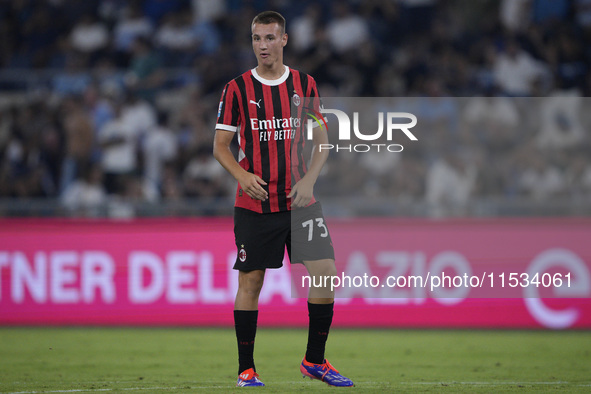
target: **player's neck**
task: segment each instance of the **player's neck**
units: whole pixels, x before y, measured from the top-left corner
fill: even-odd
[[[257,74],[262,78],[269,80],[275,80],[281,78],[285,72],[286,66],[281,62],[277,62],[271,66],[257,65],[256,70]]]

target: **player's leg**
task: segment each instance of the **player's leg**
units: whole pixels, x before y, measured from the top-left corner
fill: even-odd
[[[322,211],[321,206],[318,202],[310,206],[292,211],[292,224],[291,251],[292,263],[304,263],[309,275],[313,279],[313,283],[329,285],[322,287],[311,286],[309,292],[308,303],[309,325],[306,355],[300,366],[300,370],[304,376],[321,380],[333,386],[353,386],[353,381],[341,375],[328,362],[324,356],[326,344],[334,313],[334,292],[330,287],[331,280],[323,280],[337,275],[331,238]]]
[[[239,357],[238,386],[261,386],[265,385],[258,379],[253,356],[258,316],[258,301],[263,282],[266,269],[281,268],[285,249],[285,239],[288,235],[289,229],[289,213],[279,214],[261,214],[243,209],[235,208],[234,223],[235,240],[238,251],[236,261],[233,268],[239,271],[238,290],[235,301],[234,315]]]
[[[253,270],[251,271],[239,271],[239,278],[238,289],[235,302],[234,314],[235,330],[237,339],[238,349],[239,367],[238,371],[239,376],[238,385],[247,386],[252,386],[263,385],[258,379],[254,362],[254,345],[255,341],[258,317],[258,298],[263,284],[265,271],[263,270]]]
[[[264,280],[265,270],[254,270],[250,271],[239,271],[238,289],[235,301],[235,310],[258,310],[258,298],[263,285]]]
[[[309,324],[308,340],[306,354],[306,360],[312,363],[321,364],[324,362],[324,356],[326,343],[334,312],[334,291],[329,287],[324,288],[311,286],[309,292],[308,304]],[[312,283],[322,283],[322,278],[336,276],[337,273],[334,260],[330,259],[325,259],[314,261],[303,261],[310,277],[321,277]]]
[[[317,279],[316,283],[327,283],[329,286],[323,287],[311,287],[308,300],[309,324],[308,340],[306,353],[305,357],[300,366],[300,370],[304,376],[323,381],[332,386],[341,386],[348,387],[353,386],[353,382],[339,373],[325,358],[325,349],[334,313],[334,291],[330,288],[330,281],[318,281]],[[303,261],[311,277],[331,277],[337,274],[335,263],[333,259],[324,259],[313,261]]]

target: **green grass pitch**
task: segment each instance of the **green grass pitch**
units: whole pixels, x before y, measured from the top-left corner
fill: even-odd
[[[264,392],[302,392],[332,390],[353,390],[359,392],[546,392],[591,392],[591,332],[426,330],[364,330],[332,329],[326,354],[333,365],[357,384],[354,389],[338,389],[301,377],[299,366],[305,347],[307,332],[303,329],[271,329],[259,328],[255,356],[258,371],[266,385]],[[0,392],[6,393],[153,392],[181,393],[196,392],[233,392],[244,389],[234,387],[237,373],[237,356],[233,330],[224,328],[15,328],[0,328]]]

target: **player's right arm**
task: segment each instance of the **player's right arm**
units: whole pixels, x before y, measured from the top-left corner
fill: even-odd
[[[240,186],[248,196],[255,199],[264,201],[268,198],[268,194],[262,186],[268,184],[258,176],[243,169],[236,160],[230,148],[230,145],[235,133],[231,131],[216,129],[214,140],[213,154],[216,159],[238,182]]]

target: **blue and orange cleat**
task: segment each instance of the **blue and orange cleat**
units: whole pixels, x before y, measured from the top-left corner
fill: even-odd
[[[265,386],[263,382],[259,379],[259,375],[255,372],[253,368],[250,368],[240,373],[237,382],[236,387],[246,387]]]
[[[351,387],[355,385],[351,380],[343,376],[325,359],[323,364],[318,364],[310,363],[304,358],[300,366],[300,370],[304,377],[308,377],[311,379],[317,379],[322,381],[331,386],[342,387]]]

